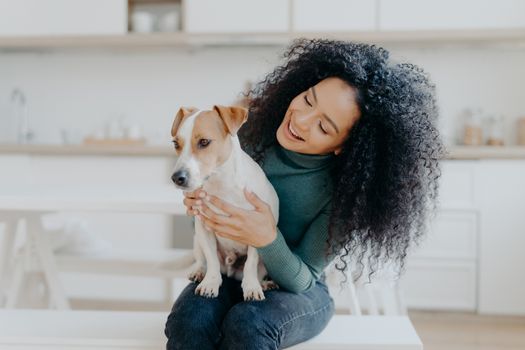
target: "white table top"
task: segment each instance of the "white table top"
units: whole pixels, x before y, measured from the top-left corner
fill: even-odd
[[[164,184],[144,186],[122,185],[89,185],[79,184],[78,186],[64,185],[66,186],[54,185],[47,186],[41,185],[28,185],[0,186],[0,212],[45,212],[68,211],[105,211],[154,213],[180,215],[185,215],[186,211],[183,201],[183,192],[172,185]]]

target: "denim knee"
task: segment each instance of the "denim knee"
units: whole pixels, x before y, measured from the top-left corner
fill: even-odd
[[[180,300],[176,302],[167,320],[165,328],[165,334],[168,339],[167,345],[167,349],[197,349],[201,350],[214,349],[219,339],[220,333],[220,319],[213,308],[205,304],[209,301],[200,296],[189,300]]]
[[[214,349],[219,339],[220,334],[217,322],[212,313],[208,312],[205,309],[189,315],[182,312],[172,312],[168,317],[165,328],[165,334],[168,339],[168,344],[167,349],[197,349],[201,350]]]
[[[274,350],[278,349],[280,341],[279,338],[279,331],[273,320],[268,320],[265,315],[261,314],[260,308],[253,303],[260,303],[254,300],[254,302],[246,302],[235,305],[227,314],[222,324],[221,329],[222,336],[220,345],[220,349],[236,350],[244,349],[249,350],[256,349],[265,350],[270,349]]]

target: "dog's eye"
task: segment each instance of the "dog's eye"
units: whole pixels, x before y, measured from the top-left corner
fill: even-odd
[[[180,148],[180,147],[179,143],[175,140],[171,141],[173,142],[174,147],[176,150]]]
[[[198,143],[199,148],[204,148],[208,146],[211,142],[211,140],[207,139],[200,139]]]

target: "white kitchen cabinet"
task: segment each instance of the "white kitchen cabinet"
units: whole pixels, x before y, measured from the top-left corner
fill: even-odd
[[[348,31],[370,31],[376,29],[376,2],[368,0],[326,0],[321,2],[317,0],[292,0],[292,30],[298,32]]]
[[[128,13],[126,0],[4,0],[0,0],[0,36],[41,36],[64,35],[88,35],[111,34],[125,34],[127,30],[127,17]]]
[[[470,209],[475,207],[475,178],[477,161],[469,160],[463,160],[461,161],[444,161],[441,163],[442,175],[440,182],[438,204],[440,208],[461,209]]]
[[[467,210],[460,210],[440,209],[437,214],[431,225],[427,236],[415,251],[413,257],[422,259],[427,258],[433,259],[469,261],[475,263],[478,255],[478,224],[479,216],[478,211],[473,209]]]
[[[188,0],[183,3],[184,19],[183,23],[184,29],[187,33],[248,33],[287,32],[289,29],[289,1],[279,0],[267,0],[263,1],[257,0]]]
[[[440,310],[476,311],[477,301],[476,297],[477,287],[476,262],[448,259],[413,258],[408,262],[406,274],[401,281],[401,285],[406,303],[409,308]]]
[[[401,278],[401,287],[405,296],[407,306],[412,308],[461,310],[466,311],[476,311],[477,303],[477,271],[478,267],[479,213],[476,208],[475,197],[475,181],[477,161],[442,161],[442,176],[440,180],[439,207],[420,246],[414,249],[407,262],[406,274]]]
[[[525,1],[519,0],[431,0],[380,0],[379,9],[379,24],[380,30],[447,30],[478,29],[525,28]]]
[[[401,278],[401,285],[409,307],[428,309],[450,309],[470,311],[476,311],[483,314],[525,315],[525,274],[523,270],[525,263],[525,190],[523,183],[525,176],[525,160],[497,160],[484,159],[473,161],[443,161],[440,197],[440,207],[425,240],[409,257],[406,274]]]
[[[489,314],[506,314],[525,315],[525,187],[523,183],[525,179],[525,161],[497,160],[486,160],[479,163],[476,187],[481,189],[479,193],[480,223],[480,240],[479,293],[479,312]]]
[[[440,209],[432,223],[430,229],[420,247],[415,248],[413,253],[407,261],[406,273],[401,280],[401,286],[405,296],[407,306],[412,308],[431,309],[441,309],[471,311],[476,311],[477,299],[478,241],[478,212],[474,210],[446,210]]]

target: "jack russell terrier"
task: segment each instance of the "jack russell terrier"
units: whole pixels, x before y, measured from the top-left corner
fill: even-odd
[[[264,201],[269,204],[276,223],[278,219],[278,197],[273,187],[258,164],[242,150],[236,133],[247,119],[247,110],[240,107],[214,106],[212,110],[200,110],[193,108],[180,108],[174,120],[171,132],[178,157],[172,177],[173,181],[178,188],[190,192],[202,187],[207,194],[214,195],[231,204],[244,209],[255,209],[245,197],[243,190],[246,186]],[[216,235],[206,229],[199,218],[195,218],[195,233],[193,247],[194,262],[191,268],[189,279],[200,283],[194,293],[207,297],[216,297],[222,282],[221,272],[242,281],[244,300],[261,300],[265,299],[263,291],[277,286],[271,281],[263,280],[267,273],[262,261],[259,257],[256,248]],[[225,215],[225,213],[204,199],[202,199],[214,212]],[[245,259],[244,266],[239,267]]]

